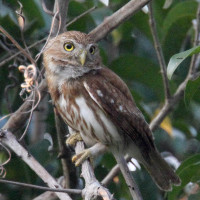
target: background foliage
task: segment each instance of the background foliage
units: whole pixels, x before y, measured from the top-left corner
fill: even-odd
[[[142,111],[147,121],[150,122],[159,110],[164,102],[164,94],[159,66],[148,21],[148,14],[142,11],[140,11],[112,32],[109,36],[99,43],[104,64],[117,73],[128,85],[133,95],[138,106]],[[199,199],[199,186],[188,182],[193,182],[199,184],[200,176],[200,155],[200,139],[199,135],[200,127],[200,113],[199,90],[190,86],[187,94],[193,93],[185,103],[184,97],[162,124],[162,128],[157,129],[154,133],[156,144],[160,152],[170,152],[174,157],[178,159],[175,163],[171,157],[172,164],[179,162],[182,163],[177,172],[181,177],[183,182],[181,186],[176,188],[167,195],[158,190],[148,174],[143,168],[133,172],[140,189],[143,196],[144,200],[160,200],[165,198],[171,200],[184,198],[193,200]],[[192,47],[194,35],[193,21],[196,17],[198,2],[193,0],[174,0],[170,6],[166,9],[163,8],[165,1],[155,0],[153,4],[155,20],[156,20],[158,33],[164,53],[165,60],[168,63],[171,56]],[[62,171],[59,160],[57,156],[58,151],[57,142],[52,105],[46,103],[45,112],[35,111],[31,125],[25,138],[26,147],[30,152],[53,176],[58,177],[62,175]],[[20,90],[20,84],[23,80],[17,68],[18,64],[26,65],[27,61],[22,55],[21,63],[17,60],[11,61],[0,67],[0,117],[16,110],[23,102],[19,95]],[[87,33],[101,23],[106,16],[111,14],[124,5],[128,1],[124,0],[110,0],[110,7],[106,7],[102,4],[96,1],[76,1],[72,0],[69,4],[68,15],[68,22],[90,8],[96,5],[97,9],[69,26],[67,30],[79,30]],[[26,21],[24,34],[27,46],[47,36],[50,28],[51,17],[43,11],[40,0],[21,0]],[[23,44],[15,10],[19,9],[19,4],[14,0],[0,1],[0,23],[23,47]],[[13,154],[10,162],[6,166],[7,174],[6,178],[13,180],[35,184],[42,185],[42,181],[17,157]],[[40,191],[27,189],[17,186],[0,184],[0,192],[4,197],[1,198],[12,200],[19,199],[23,200],[31,199],[41,193]],[[110,154],[106,154],[95,161],[95,170],[98,180],[102,180],[109,171],[115,164],[115,161]],[[130,200],[129,191],[123,179],[120,174],[109,186],[110,191],[114,194],[116,199]],[[191,58],[187,58],[176,71],[169,83],[172,93],[185,77],[189,67],[189,63]],[[0,57],[2,61],[9,56],[18,51],[15,47],[10,47],[11,51],[7,51],[3,44],[11,43],[0,34]],[[37,120],[38,114],[43,113],[44,117],[42,123],[41,132],[36,132],[35,130],[39,123]],[[53,139],[53,148],[49,150],[50,142],[44,138],[44,133],[49,133]],[[30,50],[32,55],[36,55],[41,49],[43,45],[38,45]],[[0,161],[5,160],[6,155],[4,151],[0,151]],[[79,181],[72,180],[73,184],[80,183],[76,186],[79,187],[83,184],[79,178]],[[48,1],[48,8],[52,9],[53,1]],[[40,59],[38,65],[42,69],[42,60]],[[0,121],[1,127],[6,121],[6,119]],[[22,128],[18,134],[22,134],[24,129]],[[195,194],[191,195],[192,190]]]

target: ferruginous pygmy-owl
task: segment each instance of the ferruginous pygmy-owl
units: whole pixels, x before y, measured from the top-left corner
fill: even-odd
[[[135,158],[144,165],[160,189],[165,190],[170,190],[172,184],[176,185],[180,185],[180,179],[162,158],[155,147],[151,131],[142,114],[137,107],[127,86],[116,74],[102,64],[98,47],[89,34],[73,31],[68,31],[50,40],[46,47],[43,55],[44,65],[46,69],[46,77],[50,94],[58,112],[66,123],[74,130],[80,133],[83,140],[88,147],[90,147],[88,151],[83,152],[82,154],[75,156],[74,160],[78,166],[89,154],[93,155],[93,147],[98,145],[103,149],[107,149],[114,154],[124,155],[126,153]]]

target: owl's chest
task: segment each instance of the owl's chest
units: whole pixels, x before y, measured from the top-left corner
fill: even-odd
[[[82,137],[85,143],[89,146],[93,145],[98,142],[104,143],[104,144],[108,145],[115,142],[121,141],[118,131],[114,124],[113,124],[109,118],[89,96],[89,95],[83,91],[78,95],[71,95],[70,93],[66,94],[67,93],[62,93],[56,102],[56,106],[59,112],[66,123],[72,128],[76,130],[81,132]]]

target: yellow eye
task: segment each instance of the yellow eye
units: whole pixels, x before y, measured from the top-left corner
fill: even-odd
[[[66,43],[65,42],[64,47],[65,50],[70,52],[71,51],[74,49],[74,45],[71,43]]]
[[[95,46],[91,46],[89,50],[90,54],[92,54],[92,56],[95,52],[95,48],[96,50]]]

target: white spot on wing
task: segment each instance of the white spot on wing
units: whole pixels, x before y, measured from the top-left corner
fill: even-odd
[[[103,92],[102,94],[101,90],[97,90],[97,92],[98,96],[103,97]]]
[[[119,109],[122,113],[123,109],[123,106],[121,105],[120,104]]]
[[[110,103],[114,104],[114,99],[112,99],[111,98]]]

